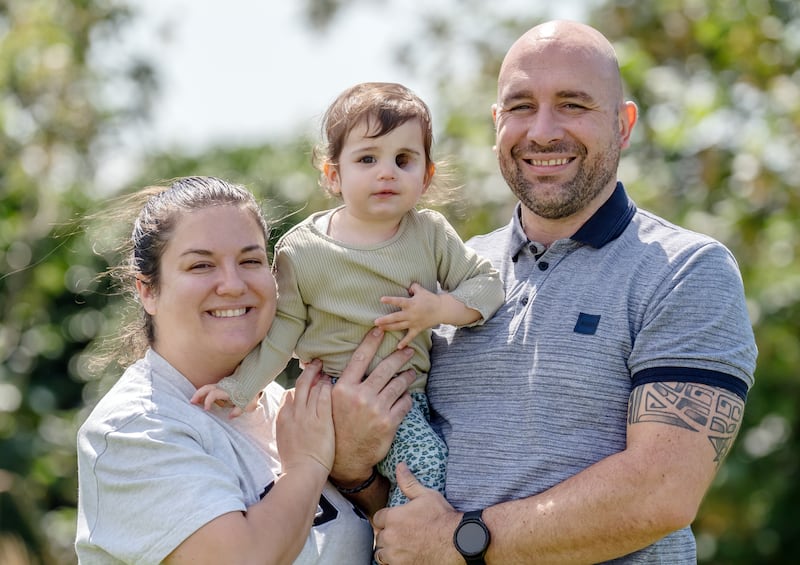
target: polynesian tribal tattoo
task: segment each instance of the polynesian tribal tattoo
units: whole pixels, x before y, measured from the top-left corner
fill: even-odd
[[[743,417],[744,403],[738,396],[719,388],[695,383],[667,382],[644,385],[636,387],[631,395],[629,407],[628,424],[643,422],[659,422],[706,434],[716,453],[714,461],[719,466],[732,446]]]

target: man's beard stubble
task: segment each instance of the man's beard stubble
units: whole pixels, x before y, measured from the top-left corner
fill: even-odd
[[[562,219],[577,213],[584,208],[616,177],[620,156],[620,146],[611,144],[591,162],[585,160],[587,153],[586,147],[582,145],[568,145],[563,143],[545,148],[526,147],[527,154],[566,153],[577,153],[580,159],[584,159],[575,177],[559,185],[551,184],[555,182],[555,177],[544,176],[538,177],[532,182],[527,178],[518,163],[521,159],[517,156],[522,152],[517,146],[512,149],[510,158],[498,153],[501,173],[514,194],[524,206],[540,217],[548,219]]]

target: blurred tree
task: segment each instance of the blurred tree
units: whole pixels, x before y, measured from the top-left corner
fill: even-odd
[[[98,94],[110,85],[127,87],[136,93],[134,100],[145,101],[152,83],[147,65],[134,60],[100,75],[88,65],[97,44],[107,44],[130,14],[111,0],[4,0],[0,2],[0,221],[0,557],[29,555],[34,563],[74,562],[73,544],[76,494],[73,413],[82,403],[83,378],[76,357],[100,329],[99,307],[106,301],[102,293],[95,293],[91,280],[97,260],[69,223],[93,204],[94,145],[113,133],[125,121],[141,113],[143,107],[108,108]]]
[[[713,235],[728,245],[740,261],[760,350],[757,384],[749,398],[744,429],[695,522],[701,563],[787,563],[800,543],[793,511],[800,499],[797,481],[798,437],[799,335],[800,262],[798,258],[800,135],[800,8],[795,0],[668,0],[653,2],[585,0],[585,20],[605,32],[616,45],[630,97],[639,103],[641,116],[632,147],[624,153],[620,175],[639,204],[687,227]],[[151,67],[135,58],[97,66],[98,57],[115,53],[113,41],[134,15],[115,0],[0,0],[0,377],[0,563],[9,557],[43,563],[74,563],[75,477],[74,432],[87,410],[118,375],[87,372],[84,353],[100,334],[112,332],[119,304],[93,276],[104,268],[105,256],[91,253],[98,234],[85,237],[73,219],[100,208],[96,165],[126,122],[146,117],[155,81]],[[398,60],[433,84],[438,95],[431,103],[437,130],[436,155],[448,157],[465,188],[462,201],[446,208],[465,238],[506,223],[513,201],[496,168],[490,112],[501,55],[521,31],[546,18],[546,11],[478,0],[441,0],[413,6],[417,32],[395,47]],[[212,174],[245,184],[261,197],[276,225],[274,237],[312,211],[328,205],[309,162],[310,140],[245,147],[218,147],[198,155],[156,154],[144,162],[132,188],[187,174]],[[324,29],[364,0],[305,0],[310,25]]]

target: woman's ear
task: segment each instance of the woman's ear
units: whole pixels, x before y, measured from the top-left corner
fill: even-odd
[[[137,277],[135,286],[137,293],[145,311],[152,316],[156,314],[157,310],[157,297],[155,292],[153,291],[152,286],[147,280]]]

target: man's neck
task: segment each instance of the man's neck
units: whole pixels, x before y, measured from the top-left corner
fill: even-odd
[[[521,206],[521,221],[523,230],[529,240],[542,244],[549,248],[553,242],[571,237],[582,227],[612,195],[616,186],[616,183],[600,193],[581,210],[573,215],[564,218],[550,219],[539,216],[524,206]]]

